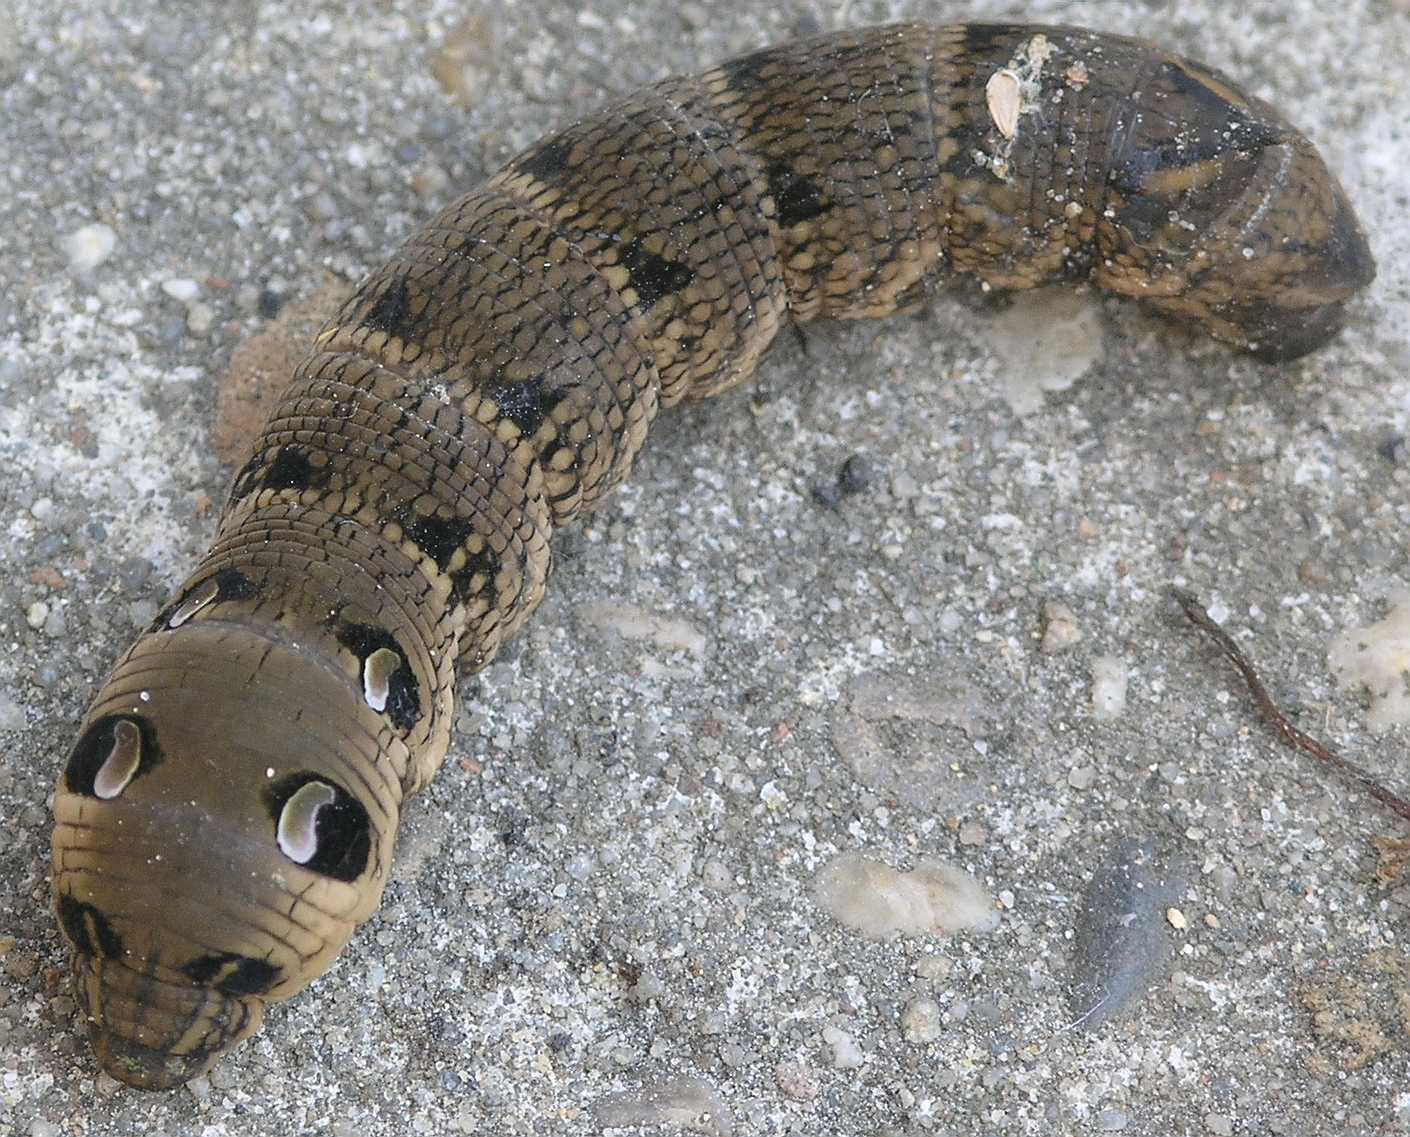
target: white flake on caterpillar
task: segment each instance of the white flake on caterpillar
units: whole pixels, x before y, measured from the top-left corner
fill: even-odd
[[[368,655],[363,665],[363,686],[365,702],[378,713],[385,711],[390,691],[390,677],[401,666],[402,658],[397,652],[388,648],[379,648]]]
[[[1038,113],[1043,67],[1058,51],[1045,34],[1039,33],[1026,40],[1015,53],[1007,66],[999,69],[990,78],[985,86],[986,104],[995,127],[1003,141],[995,155],[976,155],[977,164],[987,165],[999,180],[1007,180],[1010,172],[1008,159],[1019,130],[1021,115]]]
[[[168,628],[173,629],[183,624],[198,612],[216,599],[219,594],[219,585],[213,577],[202,582],[173,612],[168,621]]]
[[[336,797],[335,791],[324,782],[311,781],[298,789],[285,804],[279,816],[277,827],[277,842],[282,852],[296,863],[305,864],[311,860],[317,851],[317,815],[322,808],[334,804]]]
[[[93,790],[97,797],[107,800],[115,798],[124,790],[138,770],[141,759],[141,736],[139,728],[130,720],[120,719],[114,723],[112,749],[94,777]]]
[[[1005,139],[1012,139],[1016,136],[1022,101],[1021,80],[1011,69],[1005,68],[993,73],[986,85],[986,99],[988,108],[996,128]]]
[[[814,882],[815,898],[843,925],[871,939],[889,939],[901,934],[949,935],[964,931],[992,931],[999,925],[999,914],[985,890],[968,872],[937,860],[922,862],[913,872],[902,872],[857,852],[843,852],[825,866]]]

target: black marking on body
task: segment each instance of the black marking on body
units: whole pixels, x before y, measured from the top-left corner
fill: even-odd
[[[1184,169],[1205,162],[1217,162],[1228,168],[1285,139],[1285,131],[1241,110],[1208,84],[1220,81],[1213,75],[1207,80],[1188,64],[1165,60],[1148,82],[1156,89],[1173,88],[1186,127],[1177,132],[1159,133],[1154,144],[1145,146],[1133,145],[1141,131],[1144,118],[1158,118],[1160,108],[1137,107],[1115,150],[1108,173],[1108,183],[1131,199],[1151,192],[1149,181],[1153,175]],[[1158,205],[1168,199],[1165,194],[1152,194]],[[1206,196],[1211,192],[1206,186],[1200,193]]]
[[[472,591],[471,582],[476,575],[483,575],[493,581],[502,566],[502,559],[489,547],[478,552],[467,556],[466,564],[451,575],[452,595],[457,603],[463,603],[476,593]]]
[[[135,724],[140,734],[140,757],[137,769],[129,780],[128,784],[143,776],[163,759],[157,740],[155,729],[149,720],[137,714],[111,714],[99,718],[86,729],[76,743],[67,762],[63,778],[64,786],[69,792],[101,800],[95,790],[95,779],[112,752],[115,740],[114,727],[120,720]]]
[[[313,855],[302,867],[343,882],[353,883],[366,872],[371,854],[371,822],[365,807],[345,790],[322,774],[305,771],[283,777],[266,790],[266,803],[271,821],[270,840],[274,841],[274,831],[285,805],[304,786],[316,781],[330,787],[335,795],[333,803],[318,809],[316,824],[316,848]]]
[[[1013,53],[1018,41],[1031,35],[1034,29],[1019,25],[996,23],[977,23],[966,25],[964,29],[964,43],[967,54],[977,68],[986,72],[986,79],[991,67],[1006,65],[1008,59]]]
[[[283,490],[287,489],[304,490],[322,484],[327,478],[326,468],[321,470],[315,467],[304,450],[298,446],[287,445],[280,448],[264,473],[263,480],[264,487],[271,490]]]
[[[413,322],[410,294],[406,274],[402,272],[389,281],[361,318],[361,323],[372,330],[379,331],[396,338],[409,338],[410,327]]]
[[[218,588],[218,601],[229,601],[249,599],[259,595],[260,587],[237,569],[225,568],[216,573],[214,578]]]
[[[543,184],[553,185],[567,168],[571,145],[559,137],[552,137],[542,142],[524,154],[515,161],[514,166],[517,171],[528,175]]]
[[[284,979],[281,968],[266,961],[228,953],[200,956],[180,969],[195,982],[214,989],[228,996],[237,997],[265,994]]]
[[[121,959],[124,952],[123,942],[106,917],[95,906],[79,901],[68,895],[58,897],[57,908],[58,919],[67,938],[81,954],[93,958]]]
[[[493,400],[502,415],[510,419],[527,438],[533,436],[545,420],[567,395],[562,388],[549,386],[544,376],[537,376],[531,379],[516,383],[498,383],[490,385],[486,390],[486,395]]]
[[[422,716],[419,694],[414,674],[407,660],[407,656],[393,635],[384,629],[361,623],[343,622],[336,625],[335,634],[338,641],[356,655],[360,663],[364,664],[369,656],[381,649],[392,650],[402,661],[388,678],[387,699],[383,712],[400,731],[410,731]]]
[[[646,249],[641,237],[637,236],[620,248],[618,254],[619,262],[629,273],[631,287],[636,291],[638,307],[649,310],[663,297],[684,291],[695,278],[694,272],[686,265],[669,260]]]
[[[816,183],[801,174],[785,163],[775,162],[766,167],[765,174],[769,193],[775,202],[777,223],[784,229],[812,219],[827,211],[828,206],[823,193]]]
[[[719,69],[726,77],[731,88],[742,93],[749,93],[765,85],[766,81],[766,69],[779,57],[775,48],[752,53],[719,65]]]
[[[447,519],[434,516],[420,516],[406,509],[397,519],[402,526],[404,533],[427,555],[431,557],[442,571],[446,570],[452,557],[474,530],[474,523],[471,519],[458,517]]]

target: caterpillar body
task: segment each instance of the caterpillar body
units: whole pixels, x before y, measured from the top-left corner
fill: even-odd
[[[1269,360],[1289,359],[1320,346],[1342,326],[1345,302],[1375,275],[1355,211],[1309,141],[1272,108],[1213,71],[1141,41],[1057,26],[911,24],[847,31],[773,48],[642,90],[534,145],[415,233],[324,327],[232,484],[213,546],[144,635],[119,659],[86,716],[55,793],[54,897],[94,1052],[111,1075],[140,1088],[168,1088],[196,1076],[259,1027],[266,1003],[291,997],[328,967],[381,897],[403,801],[432,778],[448,747],[457,666],[484,667],[545,594],[553,530],[594,507],[627,475],[659,410],[743,383],[786,321],[884,316],[911,302],[938,273],[967,274],[996,289],[1023,289],[1058,280],[1089,281]]]

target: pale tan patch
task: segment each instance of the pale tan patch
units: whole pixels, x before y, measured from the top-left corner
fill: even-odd
[[[219,387],[216,421],[212,431],[212,447],[222,463],[233,466],[243,461],[276,402],[292,378],[295,369],[312,350],[315,335],[351,292],[350,285],[329,275],[312,293],[287,303],[270,323],[235,349]]]

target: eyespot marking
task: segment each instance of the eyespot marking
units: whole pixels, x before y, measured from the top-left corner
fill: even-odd
[[[305,771],[282,778],[269,790],[267,800],[276,831],[276,842],[282,853],[292,861],[310,870],[344,882],[354,882],[366,871],[371,855],[372,830],[370,818],[364,806],[345,790],[314,773]]]
[[[284,805],[280,813],[277,826],[277,841],[282,852],[296,863],[307,864],[315,855],[318,847],[317,830],[318,814],[323,808],[334,804],[337,796],[331,786],[319,781],[311,781],[295,791]]]
[[[169,604],[159,613],[150,627],[150,631],[175,630],[192,619],[213,603],[247,599],[258,595],[260,589],[237,569],[225,568],[199,582],[191,590]]]
[[[116,798],[138,777],[162,759],[155,734],[148,720],[140,716],[107,715],[92,723],[76,743],[65,769],[63,785],[70,792],[103,800]]]
[[[213,576],[203,581],[182,601],[177,606],[168,619],[167,628],[173,629],[183,624],[203,608],[217,599],[220,593],[219,583]]]
[[[365,624],[343,623],[336,630],[337,639],[362,661],[364,696],[372,707],[387,716],[394,726],[403,731],[411,730],[421,717],[421,702],[414,673],[395,637],[384,629]],[[387,653],[372,667],[373,679],[380,677],[385,680],[385,699],[380,709],[371,698],[382,691],[383,685],[377,682],[369,683],[369,665],[380,652]]]
[[[368,655],[363,665],[364,698],[372,709],[381,712],[386,709],[390,687],[390,680],[395,671],[402,666],[402,658],[397,651],[385,647],[377,649]]]
[[[113,725],[113,741],[106,758],[94,776],[93,789],[96,796],[105,800],[117,797],[126,787],[138,771],[141,760],[141,733],[134,723],[126,719],[119,719]]]

